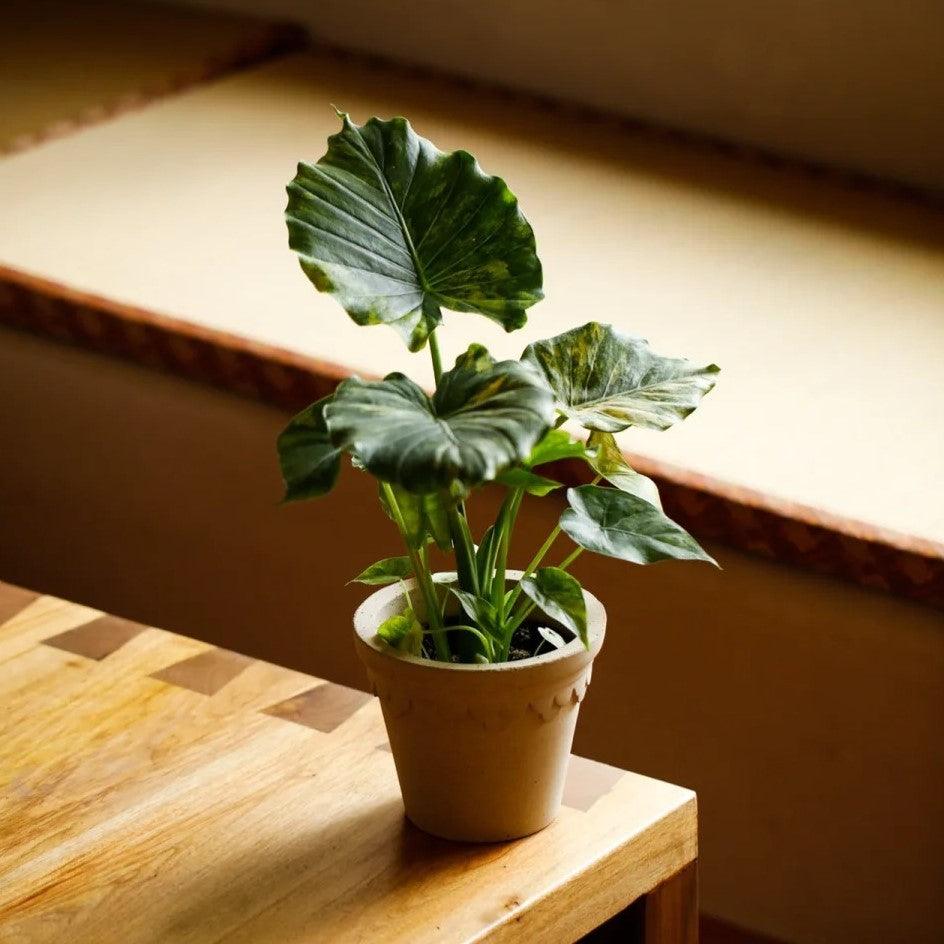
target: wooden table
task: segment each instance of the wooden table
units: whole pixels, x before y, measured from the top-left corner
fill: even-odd
[[[61,600],[0,584],[0,942],[7,944],[138,942],[338,942],[572,942],[617,915],[591,939],[685,943],[697,940],[696,878],[697,820],[695,795],[687,790],[574,756],[562,814],[546,831],[517,842],[480,846],[434,840],[405,821],[378,703],[367,694]]]

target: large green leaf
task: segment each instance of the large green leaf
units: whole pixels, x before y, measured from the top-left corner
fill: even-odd
[[[456,482],[469,486],[494,479],[502,469],[524,458],[549,427],[554,417],[553,397],[539,376],[527,365],[507,360],[482,371],[463,364],[443,374],[432,398],[404,374],[390,374],[383,381],[366,382],[354,377],[340,384],[324,413],[333,442],[343,448],[350,448],[359,461],[374,475],[418,494],[449,488]]]
[[[713,388],[719,368],[714,364],[698,367],[683,359],[664,357],[652,352],[647,341],[621,333],[609,325],[592,322],[555,337],[528,345],[521,359],[538,366],[554,391],[560,411],[590,430],[617,432],[633,425],[662,430],[684,418],[694,410],[703,396]]]
[[[640,564],[648,564],[667,559],[701,560],[717,564],[700,546],[694,538],[651,503],[637,496],[617,489],[588,485],[569,489],[567,493],[568,507],[559,519],[562,530],[579,545],[594,552]]]
[[[380,491],[381,505],[387,513],[399,526],[401,522],[404,528],[405,538],[409,546],[417,550],[433,540],[442,550],[448,550],[451,546],[451,539],[447,511],[444,503],[446,499],[434,493],[420,495],[410,492],[395,484],[391,484],[392,497],[397,507],[395,513],[382,485]]]
[[[522,579],[521,586],[524,593],[542,610],[548,615],[576,634],[587,647],[588,641],[586,619],[586,604],[582,589],[578,581],[570,574],[558,567],[545,567]]]
[[[595,471],[621,490],[637,496],[661,509],[662,505],[657,486],[651,479],[637,472],[628,464],[613,435],[609,433],[594,431],[589,435],[587,461]]]
[[[541,265],[536,254],[533,232],[504,180],[484,173],[474,158],[464,150],[445,154],[414,132],[405,118],[371,119],[359,127],[341,112],[342,130],[329,138],[327,153],[316,163],[301,163],[288,191],[287,221],[290,245],[298,255],[303,269],[318,289],[332,294],[358,325],[389,324],[397,329],[413,351],[421,348],[440,319],[439,308],[484,314],[510,331],[526,323],[525,310],[543,297]]]
[[[296,415],[278,437],[277,448],[285,489],[284,502],[308,499],[323,495],[332,489],[339,475],[341,450],[331,442],[324,418],[324,409],[331,399],[331,395],[311,405]]]

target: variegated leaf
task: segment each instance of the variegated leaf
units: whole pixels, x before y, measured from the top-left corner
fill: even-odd
[[[617,432],[633,425],[662,430],[690,414],[704,395],[713,388],[719,368],[714,364],[698,367],[686,360],[661,356],[652,352],[646,340],[623,334],[609,325],[592,322],[555,337],[529,345],[521,358],[539,367],[555,394],[560,411],[590,430]]]
[[[388,324],[396,328],[412,350],[419,350],[440,319],[439,308],[484,314],[510,331],[526,323],[525,310],[543,297],[541,265],[537,257],[533,232],[503,179],[485,174],[472,155],[464,151],[445,153],[415,133],[405,118],[371,119],[359,127],[341,112],[342,130],[329,138],[328,152],[315,163],[302,163],[288,188],[289,200],[286,213],[291,248],[298,254],[303,269],[319,291],[330,292],[358,325]]]
[[[554,418],[553,395],[532,368],[515,361],[505,361],[482,371],[466,362],[443,374],[432,398],[404,374],[393,373],[382,381],[366,382],[353,377],[340,384],[324,414],[333,442],[351,450],[363,465],[378,478],[419,494],[447,489],[458,483],[466,487],[493,480],[501,470],[525,458],[549,427]]]
[[[648,564],[667,559],[702,560],[716,564],[692,536],[648,501],[617,489],[588,485],[569,489],[567,493],[568,507],[559,519],[562,530],[579,545],[590,551],[640,564]]]

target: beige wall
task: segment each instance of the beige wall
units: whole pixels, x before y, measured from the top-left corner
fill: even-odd
[[[268,0],[265,14],[285,16],[308,26],[314,36],[334,44],[545,95],[777,152],[898,180],[941,193],[944,189],[944,124],[940,116],[944,93],[944,7],[939,0],[792,0],[777,3],[752,0],[488,0],[400,0]],[[259,14],[259,0],[190,0],[206,6]]]
[[[636,429],[620,437],[623,448],[696,474],[944,545],[944,493],[915,483],[944,481],[944,444],[938,419],[944,412],[944,231],[940,215],[924,208],[674,146],[649,135],[629,135],[585,120],[548,121],[548,111],[338,62],[299,54],[253,69],[0,161],[0,262],[82,291],[376,375],[402,369],[421,383],[433,383],[430,359],[409,353],[394,330],[357,327],[329,294],[315,292],[286,246],[283,193],[298,157],[315,156],[339,124],[328,103],[340,102],[356,116],[406,114],[442,148],[467,147],[487,166],[506,174],[537,232],[547,298],[529,312],[528,325],[510,334],[489,319],[448,312],[437,334],[447,364],[475,339],[497,356],[517,358],[526,345],[594,318],[650,340],[655,350],[722,365],[720,381],[704,408],[665,434]],[[130,239],[127,214],[133,205],[136,224]]]
[[[802,944],[921,944],[938,940],[944,915],[944,742],[939,735],[944,705],[944,621],[941,614],[715,547],[724,569],[668,564],[644,569],[589,557],[580,560],[578,574],[609,606],[611,629],[581,721],[578,751],[699,790],[704,908],[727,919]],[[395,535],[377,509],[369,479],[348,471],[332,500],[281,509],[272,443],[285,418],[276,411],[220,392],[4,330],[0,334],[0,576],[354,685],[364,683],[348,637],[348,616],[364,590],[343,585],[364,563],[397,550]],[[525,507],[519,558],[542,539],[558,510],[552,499]]]

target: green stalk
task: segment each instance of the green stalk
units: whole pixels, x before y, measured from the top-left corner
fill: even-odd
[[[585,548],[578,546],[558,565],[559,569],[566,570],[569,566],[585,549]]]
[[[527,577],[535,571],[561,532],[561,528],[558,523],[554,528],[526,568],[521,579]],[[520,580],[509,600],[509,611],[521,596]],[[560,565],[563,570],[580,554],[583,548],[578,548]],[[602,475],[596,475],[590,484],[595,486],[601,479]]]
[[[513,590],[506,607],[502,610],[502,622],[505,612],[511,613],[520,598],[522,591],[521,584],[524,579],[534,573],[560,534],[562,529],[558,523],[552,530],[545,541],[536,553],[525,569],[521,578]],[[507,655],[514,632],[535,607],[534,603],[530,603],[521,610],[517,618],[512,621],[506,629],[502,648],[504,653],[503,658],[507,659]],[[559,565],[561,569],[566,569],[584,549],[578,547]],[[602,475],[596,475],[590,484],[595,485],[601,480]]]
[[[436,334],[435,328],[429,335],[428,342],[433,368],[435,382],[438,387],[441,376],[443,372],[442,368],[441,355]]]
[[[497,546],[492,587],[492,601],[499,615],[499,623],[504,622],[505,608],[505,591],[507,564],[511,536],[524,494],[524,490],[519,488],[512,491],[509,497],[502,522]]]
[[[435,626],[433,639],[437,654],[441,661],[451,661],[451,653],[446,632],[442,631],[442,620],[445,609],[440,610],[438,600],[429,575],[428,567],[423,566],[430,588],[431,596],[427,598],[427,608],[436,614],[436,620],[439,625],[438,630]],[[438,387],[442,373],[442,361],[435,327],[429,334],[428,341],[434,376],[434,384]],[[416,256],[411,242],[410,250],[416,260]]]
[[[491,599],[494,582],[494,573],[499,545],[499,537],[503,530],[513,492],[509,491],[504,498],[492,527],[492,538],[488,553],[482,569],[484,577],[484,582],[481,588],[484,596]]]
[[[545,541],[534,556],[525,569],[508,602],[508,611],[512,609],[522,593],[521,586],[521,582],[535,571],[551,548],[556,539],[561,534],[561,529],[558,524],[550,533]]]
[[[381,482],[381,487],[394,516],[395,521],[407,548],[416,581],[426,605],[427,620],[435,634],[433,638],[438,660],[451,662],[451,652],[446,634],[441,631],[443,627],[440,615],[437,596],[427,567],[423,557],[410,543],[407,537],[406,527],[393,490],[387,482]]]
[[[458,580],[460,588],[480,595],[480,590],[477,570],[475,564],[475,552],[467,520],[459,511],[448,495],[444,495],[442,500],[446,503],[447,515],[456,558]]]

